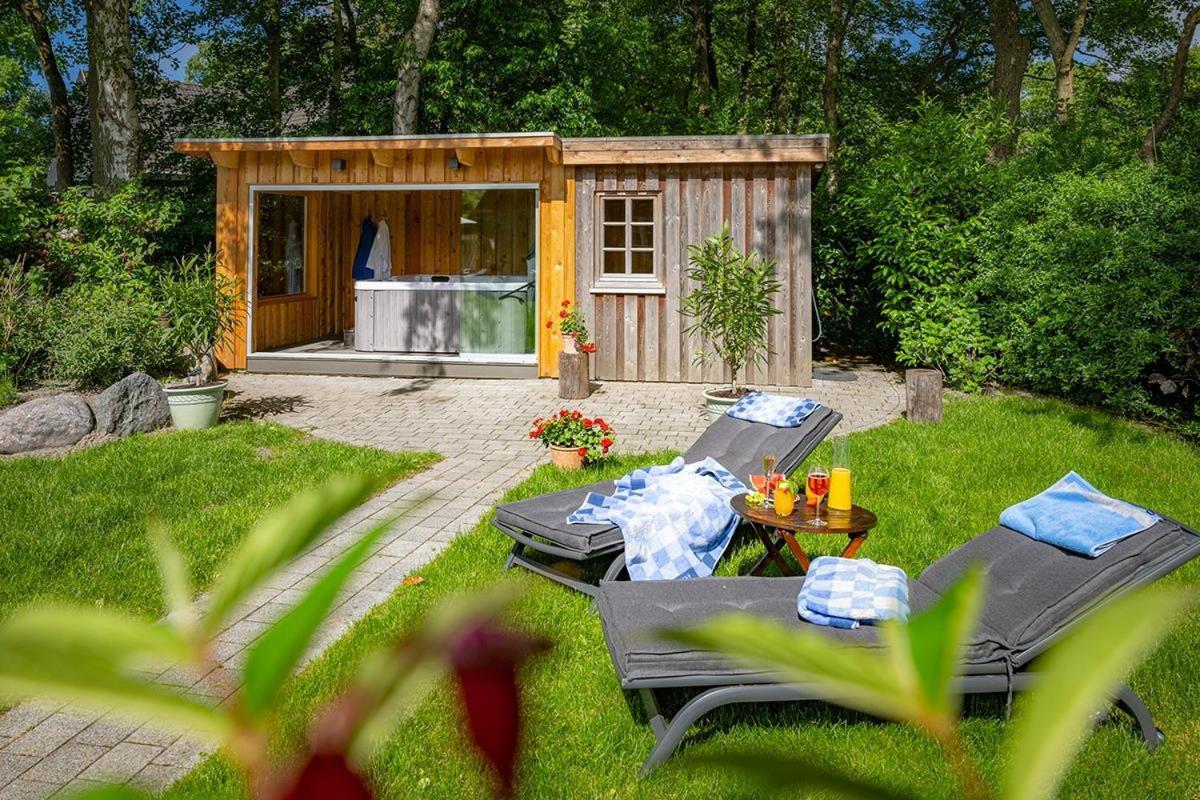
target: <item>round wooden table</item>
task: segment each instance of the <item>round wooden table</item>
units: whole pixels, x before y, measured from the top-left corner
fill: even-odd
[[[770,506],[747,506],[745,493],[731,498],[731,507],[740,517],[748,522],[766,549],[766,554],[751,568],[750,575],[760,575],[769,563],[774,562],[783,575],[794,575],[781,550],[785,543],[799,563],[802,572],[808,572],[811,559],[796,538],[797,533],[846,536],[849,540],[841,556],[847,558],[854,557],[877,522],[876,514],[855,504],[850,511],[831,511],[823,506],[820,518],[827,522],[828,526],[814,526],[815,510],[799,498],[791,515],[778,516]]]

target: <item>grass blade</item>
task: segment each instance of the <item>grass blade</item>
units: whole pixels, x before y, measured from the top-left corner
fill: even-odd
[[[203,622],[204,633],[211,635],[217,631],[230,612],[265,579],[303,552],[318,536],[338,519],[364,501],[373,489],[373,483],[363,478],[343,477],[333,479],[320,487],[297,494],[282,507],[264,517],[247,536],[240,548],[228,559],[213,590]]]
[[[389,520],[370,530],[348,549],[294,607],[272,625],[258,640],[248,654],[244,675],[244,696],[248,710],[255,715],[263,713],[273,701],[279,689],[303,654],[347,581],[362,564],[382,535],[395,524],[397,520]]]
[[[1131,594],[1111,601],[1093,613],[1069,635],[1033,664],[1042,677],[1037,688],[1023,701],[1008,731],[1008,766],[1004,778],[1002,797],[1008,800],[1040,800],[1054,797],[1067,769],[1088,734],[1090,715],[1110,698],[1127,673],[1153,650],[1185,607],[1192,603],[1183,590],[1158,588]]]

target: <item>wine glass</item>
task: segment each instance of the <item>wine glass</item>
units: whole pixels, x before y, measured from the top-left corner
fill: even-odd
[[[770,503],[776,483],[775,474],[775,469],[777,462],[777,457],[773,454],[763,455],[762,461],[764,474],[766,475],[767,487],[764,493]]]
[[[830,480],[830,473],[827,467],[819,465],[813,465],[808,469],[807,484],[808,490],[817,497],[814,519],[809,524],[815,527],[824,527],[829,524],[819,517],[820,505],[829,488]]]

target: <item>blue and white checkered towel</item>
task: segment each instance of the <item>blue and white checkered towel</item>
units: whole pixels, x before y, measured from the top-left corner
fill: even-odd
[[[1005,509],[999,517],[1000,524],[1020,532],[1034,539],[1093,558],[1097,557],[1123,539],[1147,529],[1161,519],[1156,513],[1103,494],[1072,470],[1052,486],[1035,496]]]
[[[808,398],[801,398],[767,394],[762,392],[752,392],[741,399],[726,412],[729,416],[747,421],[764,423],[779,427],[797,427],[814,411],[821,406],[819,402]]]
[[[798,613],[802,618],[817,625],[850,629],[857,628],[862,623],[871,624],[890,619],[906,621],[909,613],[907,576],[899,567],[878,564],[870,559],[856,559],[822,556],[812,560],[797,600]]]
[[[746,486],[711,457],[688,465],[679,456],[670,465],[636,469],[618,480],[612,497],[590,492],[581,507],[567,518],[568,523],[616,523],[624,536],[627,571],[633,580],[708,577],[728,545],[739,522],[729,503],[731,497],[746,491]]]

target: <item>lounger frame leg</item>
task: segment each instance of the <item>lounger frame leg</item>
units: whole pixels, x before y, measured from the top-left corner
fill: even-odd
[[[816,699],[811,695],[792,686],[763,684],[759,685],[719,687],[705,690],[688,701],[674,716],[667,720],[660,711],[652,690],[644,689],[640,690],[657,742],[639,770],[639,775],[644,776],[671,757],[692,725],[708,712],[727,705],[745,703],[794,701]]]
[[[1144,741],[1148,751],[1154,752],[1166,737],[1163,733],[1155,724],[1148,708],[1144,702],[1127,684],[1119,689],[1114,700],[1115,705],[1131,717],[1137,726],[1139,734]]]
[[[526,554],[526,545],[516,541],[506,560],[505,569],[520,567],[540,575],[560,584],[580,592],[590,597],[595,597],[598,591],[597,586],[556,569],[533,558]]]

